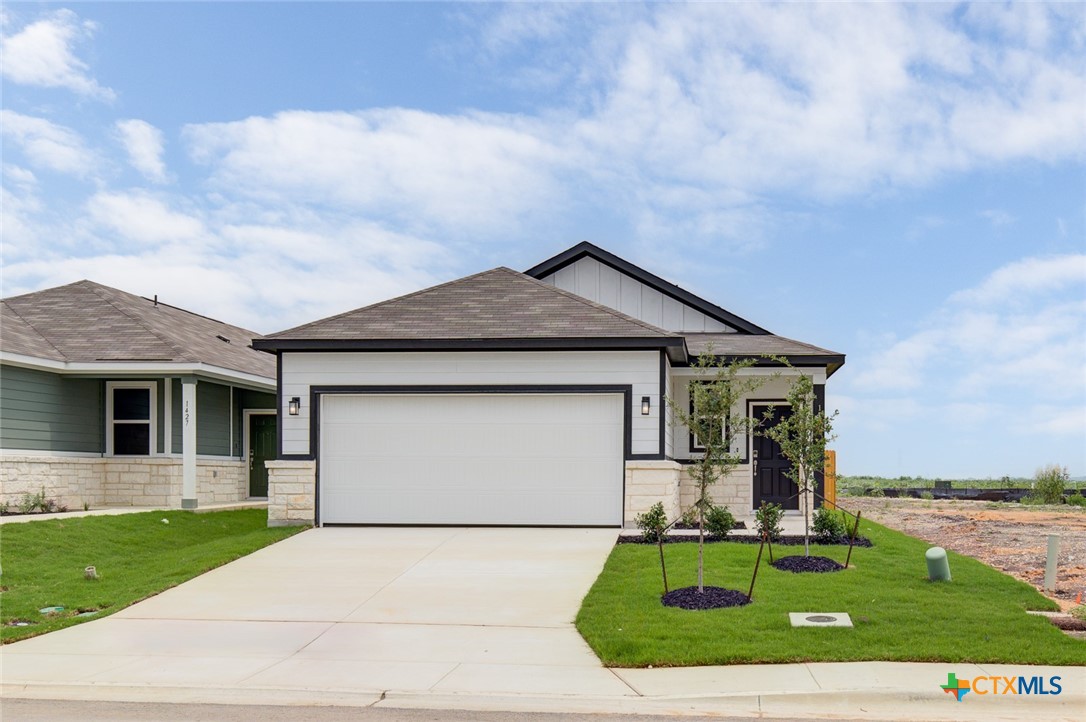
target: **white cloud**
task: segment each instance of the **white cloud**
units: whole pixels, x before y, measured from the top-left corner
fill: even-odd
[[[965,304],[972,303],[992,303],[1002,301],[1012,301],[1022,295],[1061,292],[1070,286],[1074,287],[1086,285],[1086,255],[1074,254],[1060,256],[1027,258],[1007,265],[994,272],[979,286],[959,292],[952,297],[952,301]]]
[[[4,108],[0,113],[0,131],[20,147],[28,160],[34,165],[77,176],[86,176],[96,168],[96,158],[85,146],[79,134],[69,128],[55,124],[45,119],[24,115]]]
[[[661,6],[653,19],[632,29],[619,62],[611,66],[598,112],[580,125],[581,136],[588,145],[611,151],[615,157],[643,156],[643,167],[658,175],[762,191],[786,188],[827,196],[864,192],[886,183],[911,185],[995,159],[1081,155],[1086,147],[1082,110],[1085,94],[1081,65],[1047,47],[1041,53],[1015,47],[1001,52],[981,43],[947,8],[891,5],[766,5],[752,4]]]
[[[917,331],[850,362],[861,366],[850,381],[856,391],[873,394],[920,394],[929,399],[940,398],[947,404],[939,416],[975,421],[978,408],[991,417],[994,402],[1021,399],[1019,409],[1003,408],[999,423],[1012,423],[1021,415],[1031,416],[1037,408],[1061,401],[1076,419],[1086,408],[1086,254],[1025,259],[998,268],[976,287],[953,294]],[[1086,427],[1044,423],[1051,433],[1084,432]]]
[[[562,160],[561,153],[538,133],[539,128],[521,118],[483,114],[447,116],[402,109],[385,109],[355,113],[290,111],[267,118],[256,117],[237,122],[186,126],[184,133],[196,161],[211,164],[213,181],[225,191],[240,192],[259,199],[277,198],[351,209],[354,213],[393,217],[406,228],[455,229],[461,232],[506,229],[524,214],[547,206],[558,192],[554,171]]]
[[[142,244],[159,244],[174,241],[183,241],[190,244],[207,235],[201,219],[170,209],[166,203],[143,192],[98,192],[86,202],[87,217],[93,224],[109,232],[117,233],[124,238]]]
[[[5,262],[15,259],[30,256],[36,252],[40,242],[38,217],[43,208],[38,189],[37,179],[31,171],[6,162],[3,166],[3,185],[0,189],[0,206],[3,210],[0,220],[0,234]]]
[[[27,226],[37,235],[66,239],[45,244],[28,244],[29,252],[15,253],[9,242],[9,222],[23,217],[5,212],[4,291],[7,296],[87,278],[135,293],[158,296],[172,304],[262,332],[275,331],[429,286],[451,278],[434,276],[428,268],[453,268],[457,259],[436,243],[369,223],[332,214],[316,214],[295,207],[192,209],[180,195],[104,191],[94,194],[63,227],[36,218]]]
[[[962,395],[985,393],[999,387],[1026,387],[1041,397],[1080,396],[1086,387],[1086,368],[1083,364],[1083,353],[1086,349],[1086,255],[1070,255],[1045,258],[1026,258],[998,269],[977,287],[954,293],[917,331],[870,354],[852,382],[858,390],[931,390],[931,386],[939,376],[955,379],[939,385],[944,393]]]
[[[74,48],[79,42],[90,39],[97,27],[91,21],[81,21],[76,13],[63,8],[27,25],[13,35],[2,36],[3,50],[2,74],[13,82],[24,85],[66,88],[84,96],[107,100],[115,99],[115,93],[88,75],[89,66],[75,55]]]
[[[993,227],[999,227],[1013,224],[1018,219],[1006,211],[995,209],[987,209],[979,212],[979,215],[989,221]]]
[[[163,134],[159,129],[143,120],[130,119],[116,122],[115,127],[118,138],[125,148],[130,164],[152,182],[158,184],[164,183],[168,180],[165,165],[162,158],[164,147]]]

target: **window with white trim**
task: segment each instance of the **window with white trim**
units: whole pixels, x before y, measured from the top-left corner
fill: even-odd
[[[734,434],[731,441],[730,453],[741,457],[740,463],[748,464],[749,456],[747,448],[747,435],[741,431]],[[705,448],[692,429],[688,429],[688,449],[690,453],[700,453],[705,451]],[[730,432],[733,414],[738,416],[738,411],[734,409],[725,417],[721,426],[721,436],[726,437]],[[706,382],[692,381],[688,386],[689,412],[692,416],[694,412],[694,399],[693,384]]]
[[[149,456],[153,454],[156,435],[156,386],[154,382],[107,382],[107,454],[113,456]]]

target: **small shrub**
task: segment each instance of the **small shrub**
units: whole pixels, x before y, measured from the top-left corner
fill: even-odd
[[[1081,507],[1086,507],[1086,499],[1077,489],[1075,492],[1068,496],[1066,500],[1068,504]]]
[[[722,539],[727,537],[736,524],[734,516],[726,506],[713,506],[709,511],[706,517],[705,523],[706,531],[710,534]]]
[[[816,541],[823,542],[834,542],[848,534],[846,523],[839,512],[822,507],[815,512],[812,528]]]
[[[1070,615],[1078,619],[1086,620],[1086,605],[1080,605],[1070,609]]]
[[[863,495],[870,497],[884,497],[885,495],[883,489],[878,487],[873,487],[875,488],[866,489]]]
[[[1020,500],[1020,504],[1025,505],[1040,505],[1045,503],[1039,496],[1035,496],[1032,494],[1028,494]]]
[[[933,500],[935,495],[930,491],[923,491],[920,496],[922,499],[929,500]]]
[[[767,536],[772,541],[777,541],[781,538],[782,528],[780,524],[784,512],[782,506],[775,504],[763,502],[755,512],[755,515],[760,535]]]
[[[698,519],[698,510],[696,506],[693,506],[682,512],[679,524],[684,527],[689,528],[697,528],[699,524]]]
[[[44,491],[39,494],[24,493],[18,504],[18,509],[21,514],[29,514],[35,512],[44,502]]]
[[[1049,504],[1059,504],[1063,502],[1063,494],[1065,486],[1069,480],[1069,473],[1067,469],[1058,465],[1047,465],[1036,472],[1032,491],[1030,496],[1040,500],[1036,503]]]
[[[646,542],[657,543],[663,539],[668,523],[662,502],[657,502],[644,513],[640,514],[635,517],[635,522],[643,537]]]

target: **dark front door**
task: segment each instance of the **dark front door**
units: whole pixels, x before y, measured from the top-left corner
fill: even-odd
[[[249,437],[249,497],[268,497],[268,472],[264,462],[276,459],[276,416],[269,414],[254,414],[249,417],[250,428]]]
[[[794,482],[784,474],[791,469],[791,462],[784,457],[778,444],[772,439],[762,435],[757,435],[753,437],[752,460],[754,467],[754,484],[753,505],[756,510],[763,502],[779,504],[785,509],[799,510],[798,488]],[[771,427],[790,414],[790,406],[775,406],[767,421],[763,422],[764,427]],[[763,419],[771,407],[768,405],[754,405],[752,409],[752,416],[757,419]]]

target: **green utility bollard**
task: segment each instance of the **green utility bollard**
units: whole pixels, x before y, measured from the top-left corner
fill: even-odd
[[[925,554],[929,577],[930,581],[951,581],[951,576],[947,555],[945,550],[940,547],[931,547]]]

